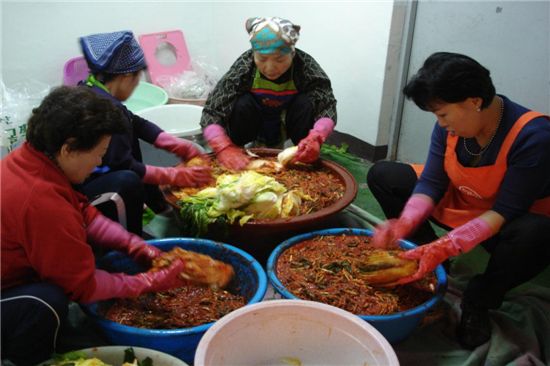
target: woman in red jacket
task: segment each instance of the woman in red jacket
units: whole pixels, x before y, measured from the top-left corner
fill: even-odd
[[[115,274],[96,269],[92,245],[122,251],[147,266],[161,252],[137,236],[129,233],[119,224],[108,219],[87,202],[86,197],[74,190],[72,185],[81,183],[101,161],[108,147],[112,134],[124,132],[123,114],[110,101],[85,88],[60,87],[52,91],[32,113],[28,123],[27,141],[1,161],[2,184],[1,189],[1,313],[2,357],[18,365],[32,365],[49,358],[55,350],[57,335],[68,311],[69,300],[85,303],[117,297],[133,297],[145,292],[163,290],[180,285],[177,276],[183,269],[183,262],[177,261],[167,269],[152,273],[143,273],[131,276],[119,273]]]

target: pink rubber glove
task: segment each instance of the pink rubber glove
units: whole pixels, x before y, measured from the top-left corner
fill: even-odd
[[[138,263],[146,265],[150,265],[152,261],[163,252],[155,247],[146,243],[142,238],[125,230],[123,226],[116,222],[100,214],[91,222],[86,231],[88,239],[91,243],[99,246],[124,252],[126,253]]]
[[[321,146],[332,132],[334,128],[335,124],[332,119],[324,117],[315,122],[314,126],[306,137],[299,142],[298,146],[298,150],[294,160],[296,162],[311,163],[315,161],[319,158]]]
[[[167,290],[185,285],[179,274],[184,270],[184,263],[180,260],[176,260],[168,267],[155,272],[147,272],[134,275],[129,275],[121,273],[114,274],[101,270],[96,270],[94,276],[96,287],[90,296],[81,301],[87,303],[115,298],[127,298],[136,297],[147,292],[155,292]]]
[[[211,124],[204,128],[203,134],[206,140],[212,149],[216,154],[218,161],[225,167],[232,170],[244,170],[250,161],[250,157],[240,148],[233,144],[223,128],[223,127],[217,124]]]
[[[159,167],[147,165],[145,166],[145,174],[143,178],[143,182],[148,184],[163,185],[169,185],[181,187],[199,187],[208,183],[213,179],[211,173],[211,167],[207,166],[181,167]]]
[[[493,233],[492,229],[486,221],[480,218],[476,218],[453,230],[446,235],[429,244],[423,245],[411,250],[401,253],[399,256],[405,259],[414,259],[419,260],[419,267],[416,273],[410,276],[400,279],[396,284],[404,284],[418,280],[425,276],[428,273],[434,270],[437,266],[448,258],[459,254],[468,252],[480,243],[491,237]]]
[[[376,227],[371,243],[375,248],[389,248],[398,246],[398,240],[405,238],[409,235],[423,222],[429,217],[434,208],[433,202],[427,197],[416,195],[412,195],[407,202],[399,218],[400,219],[390,219],[381,224]]]
[[[184,139],[178,138],[170,134],[165,132],[161,132],[158,136],[153,145],[158,148],[160,148],[171,152],[179,156],[182,160],[186,161],[202,153],[189,141]]]

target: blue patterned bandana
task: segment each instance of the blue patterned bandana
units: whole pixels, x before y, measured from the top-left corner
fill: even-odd
[[[80,38],[80,43],[83,53],[92,72],[96,72],[112,74],[132,73],[146,68],[146,65],[143,51],[134,37],[132,31],[120,31],[118,32],[97,34],[85,36]]]
[[[283,54],[287,54],[294,51],[294,46],[299,38],[300,26],[292,24],[290,21],[277,17],[258,17],[254,18],[249,18],[246,22],[245,26],[248,33],[253,50],[262,54],[272,54],[278,52]]]

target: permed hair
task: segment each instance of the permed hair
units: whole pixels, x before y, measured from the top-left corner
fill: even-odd
[[[54,89],[46,96],[38,107],[33,109],[31,117],[29,118],[26,136],[27,141],[37,150],[52,156],[59,152],[64,143],[68,143],[71,150],[80,151],[88,151],[94,148],[100,141],[102,137],[125,132],[124,114],[108,100],[99,96],[87,87],[74,87],[62,86]]]

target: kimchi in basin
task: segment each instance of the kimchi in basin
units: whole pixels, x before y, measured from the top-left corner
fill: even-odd
[[[170,354],[192,365],[196,348],[202,336],[216,321],[193,326],[168,329],[154,329],[125,325],[108,319],[102,310],[104,306],[110,306],[115,300],[109,300],[88,304],[81,304],[81,307],[111,344],[149,348]],[[226,288],[229,292],[243,296],[246,300],[247,305],[261,301],[265,295],[267,288],[267,280],[266,275],[262,267],[253,257],[241,250],[232,246],[204,239],[192,238],[167,238],[148,241],[148,243],[166,252],[178,247],[190,251],[210,256],[215,259],[231,265],[236,274]],[[120,273],[135,274],[146,270],[125,254],[114,251],[107,254],[98,261],[98,267],[113,273]],[[208,306],[201,303],[194,305]],[[157,366],[163,366],[162,362]]]
[[[225,241],[247,251],[263,264],[273,249],[283,240],[296,234],[322,228],[326,222],[353,202],[357,193],[357,184],[352,174],[348,170],[334,162],[320,159],[313,166],[324,167],[343,187],[343,195],[329,206],[316,211],[292,217],[258,221],[252,220],[242,225],[235,223],[222,227],[218,227],[214,224],[210,225],[206,237],[210,239]],[[177,218],[180,206],[177,198],[173,192],[178,189],[162,185],[161,189],[166,201],[175,209]],[[250,150],[261,158],[276,158],[280,150],[276,149],[259,148]],[[209,154],[211,158],[215,158],[213,154]]]
[[[294,299],[313,300],[340,307],[355,314],[375,327],[391,343],[397,343],[407,338],[415,330],[427,313],[431,309],[443,298],[447,287],[447,279],[445,271],[441,265],[420,281],[407,285],[392,287],[369,286],[364,284],[365,271],[371,271],[360,267],[363,263],[362,253],[371,249],[362,247],[369,241],[365,237],[372,237],[372,232],[368,229],[334,228],[310,232],[295,236],[279,244],[268,258],[267,265],[268,277],[275,290],[285,299]],[[399,250],[410,250],[417,246],[412,243],[401,239]],[[334,272],[328,276],[311,275],[311,271]],[[396,300],[395,307],[386,308],[388,299]],[[351,250],[338,246],[337,242],[346,244],[347,240]],[[385,263],[372,263],[374,267],[384,268]],[[344,265],[339,268],[328,268],[339,264]],[[350,296],[346,299],[347,292],[355,293]],[[353,305],[355,310],[346,308]],[[339,254],[346,252],[354,255]],[[369,311],[381,309],[385,311]]]

